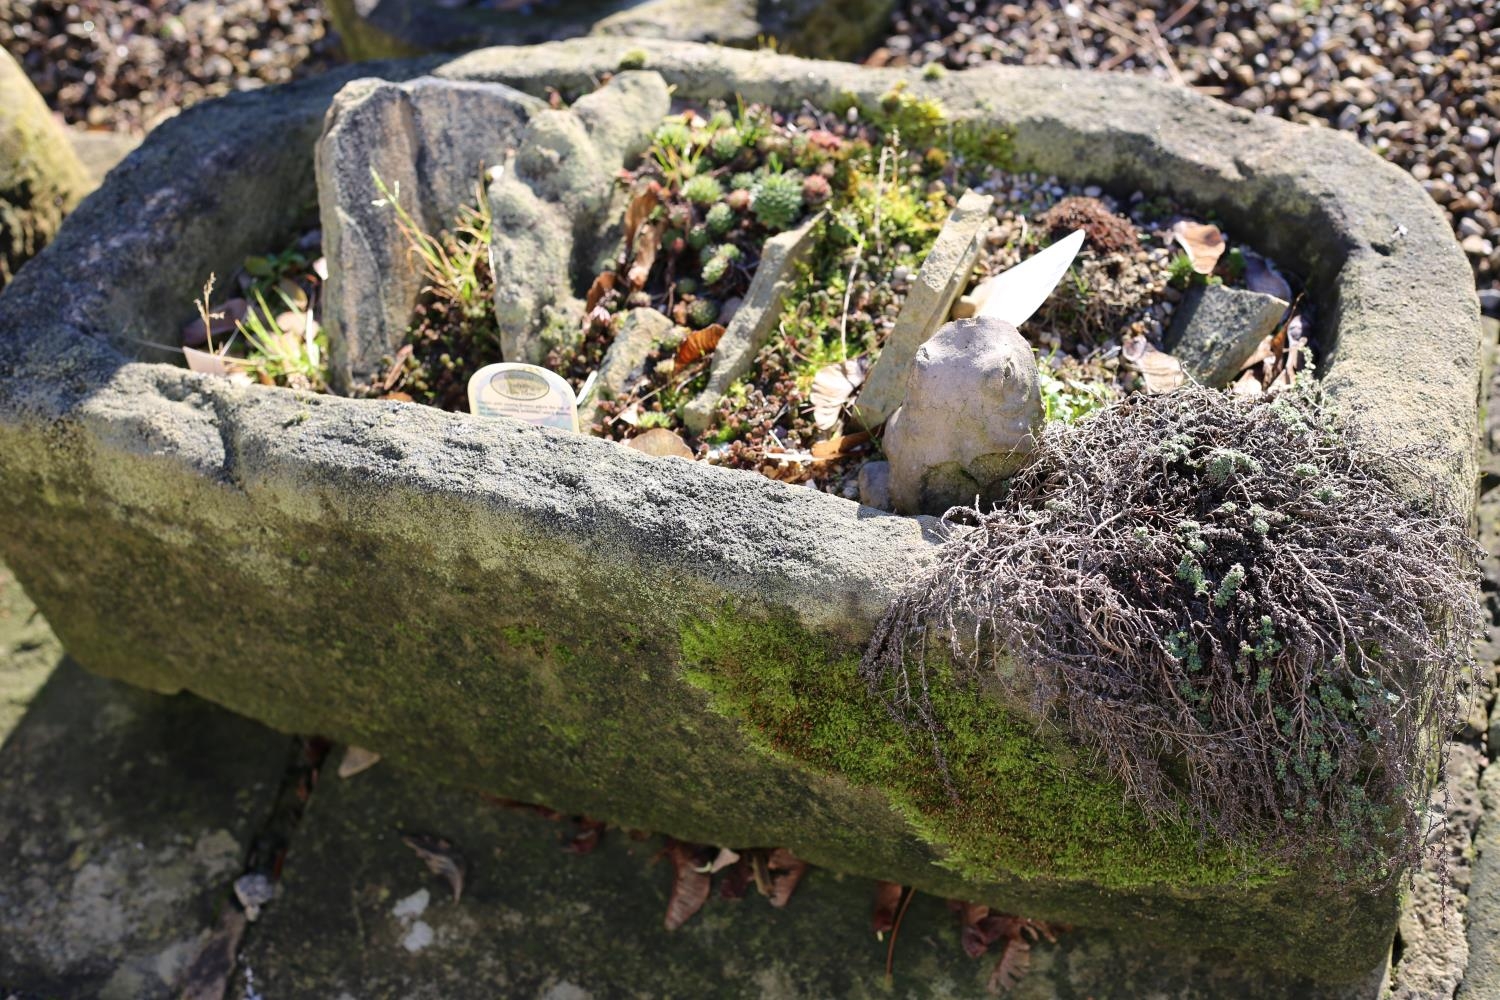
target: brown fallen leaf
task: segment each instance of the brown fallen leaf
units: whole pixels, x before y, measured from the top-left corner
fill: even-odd
[[[1178,359],[1151,346],[1144,337],[1137,336],[1127,341],[1122,351],[1123,358],[1130,367],[1142,375],[1147,391],[1158,394],[1172,391],[1186,382],[1186,375]]]
[[[346,749],[337,770],[338,777],[345,780],[370,768],[381,760],[381,755],[357,746],[350,745]]]
[[[1028,974],[1030,967],[1030,943],[1022,939],[1014,938],[1007,941],[1003,952],[987,982],[987,988],[993,995],[1000,995],[1013,989]]]
[[[786,906],[798,885],[808,870],[810,864],[799,859],[785,848],[776,848],[766,861],[771,883],[768,900],[773,907],[781,908]]]
[[[564,846],[564,850],[570,853],[583,855],[591,853],[598,845],[606,826],[605,822],[594,820],[585,816],[578,817],[579,830]]]
[[[659,205],[661,187],[653,180],[637,190],[626,210],[623,225],[626,243],[626,257],[632,256],[637,232]]]
[[[178,993],[182,1000],[222,1000],[226,995],[229,980],[235,970],[237,949],[247,925],[246,915],[234,907],[226,907],[221,914],[218,924],[208,938],[203,941],[182,976]]]
[[[599,274],[592,283],[586,295],[586,313],[592,313],[606,294],[614,289],[617,281],[617,274],[612,271],[606,271]]]
[[[1176,222],[1171,230],[1175,240],[1188,255],[1196,272],[1205,275],[1212,274],[1226,248],[1224,237],[1217,226],[1184,220]]]
[[[666,428],[659,427],[650,429],[625,442],[625,446],[643,453],[657,457],[679,457],[691,460],[695,459],[695,453],[678,434]]]
[[[716,323],[690,334],[679,346],[675,356],[675,363],[678,368],[696,361],[715,349],[725,333],[725,326]]]
[[[1246,370],[1231,388],[1234,395],[1250,399],[1259,398],[1263,393],[1262,381],[1255,371]]]
[[[813,407],[814,425],[821,430],[830,429],[838,422],[846,404],[865,380],[869,359],[862,357],[838,363],[827,365],[819,369],[812,380],[809,397]]]
[[[720,896],[725,899],[736,900],[744,898],[754,880],[754,867],[749,858],[742,858],[720,874],[719,882]]]
[[[220,353],[208,352],[189,347],[183,347],[182,349],[188,368],[195,372],[212,375],[227,376],[247,370],[243,360]]]
[[[393,358],[392,363],[382,383],[383,390],[389,392],[404,373],[406,360],[412,356],[414,347],[410,344],[404,344],[396,353]]]
[[[459,901],[463,890],[466,871],[466,863],[453,844],[444,838],[423,834],[404,834],[402,841],[421,858],[432,873],[441,876],[450,884],[455,902]]]
[[[903,886],[897,883],[882,881],[876,884],[875,898],[871,921],[872,929],[877,938],[883,941],[884,935],[893,929],[904,890]]]
[[[414,398],[409,394],[401,391],[392,391],[383,394],[380,398],[387,400],[410,403],[414,402]]]
[[[644,287],[648,280],[659,250],[667,221],[663,219],[643,225],[636,236],[631,257],[631,263],[627,273],[628,280],[632,288],[638,290]]]
[[[711,889],[711,877],[699,868],[698,849],[672,839],[665,849],[674,869],[673,884],[663,925],[668,931],[676,930],[699,911],[707,900]]]
[[[850,452],[869,441],[871,436],[867,430],[850,434],[838,435],[828,439],[815,442],[811,447],[810,452],[813,457],[820,460],[834,458]]]

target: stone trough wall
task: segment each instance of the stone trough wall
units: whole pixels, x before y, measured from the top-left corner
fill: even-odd
[[[1008,129],[1020,162],[1119,191],[1163,191],[1224,219],[1309,279],[1334,345],[1326,383],[1340,406],[1388,444],[1418,449],[1427,475],[1457,503],[1470,504],[1479,327],[1471,275],[1438,210],[1411,179],[1336,134],[1306,130],[1133,78],[996,67],[924,82],[919,76],[670,43],[591,40],[473,54],[448,62],[384,64],[199,106],[161,128],[91,196],[0,300],[0,550],[72,653],[91,670],[164,691],[189,690],[277,727],[358,743],[441,779],[707,843],[788,847],[809,861],[1044,918],[1115,929],[1164,946],[1236,953],[1250,964],[1323,981],[1357,979],[1381,964],[1395,918],[1389,896],[1346,901],[1309,892],[1317,873],[1281,873],[1152,829],[1054,746],[1017,730],[996,755],[1024,747],[1026,794],[1009,784],[989,791],[1007,825],[967,830],[953,812],[830,751],[833,766],[788,754],[788,735],[745,723],[744,703],[826,689],[848,715],[852,745],[882,720],[851,672],[877,618],[934,545],[933,525],[739,472],[637,454],[606,441],[416,407],[229,384],[160,362],[204,278],[284,240],[315,208],[312,153],[331,94],[357,74],[403,79],[424,73],[576,94],[627,58],[663,74],[681,98],[873,103],[895,83]],[[787,711],[827,732],[822,702]]]

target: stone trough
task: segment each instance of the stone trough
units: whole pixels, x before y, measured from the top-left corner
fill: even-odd
[[[981,698],[957,701],[990,781],[956,804],[934,776],[928,743],[894,726],[854,673],[875,622],[936,543],[935,525],[745,473],[639,454],[603,440],[414,406],[235,385],[162,362],[206,275],[287,240],[316,209],[313,152],[331,96],[360,70],[205,104],[164,125],[91,196],[0,300],[0,551],[74,656],[93,671],[161,691],[189,690],[275,727],[357,743],[440,779],[705,844],[787,847],[813,863],[1040,918],[1111,930],[1155,947],[1216,954],[1293,982],[1346,983],[1380,976],[1394,925],[1394,896],[1324,893],[1332,872],[1280,870],[1169,825],[1154,828],[1070,748]],[[899,81],[963,118],[1007,130],[1017,163],[1118,191],[1162,192],[1221,217],[1309,279],[1331,351],[1325,382],[1339,405],[1389,445],[1414,448],[1439,487],[1467,506],[1472,486],[1480,322],[1470,272],[1439,211],[1410,178],[1342,137],[1250,114],[1138,78],[997,67],[937,79],[678,43],[593,39],[363,69],[396,81],[426,74],[576,96],[625,61],[662,73],[680,99],[874,104]]]

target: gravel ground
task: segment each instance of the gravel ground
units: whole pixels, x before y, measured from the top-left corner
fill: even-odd
[[[1412,173],[1449,212],[1456,232],[1470,258],[1489,311],[1500,313],[1500,77],[1500,6],[1492,0],[1367,0],[1363,3],[1302,0],[1298,5],[1202,0],[1001,3],[990,0],[900,0],[889,39],[867,61],[884,65],[941,63],[953,69],[993,61],[1144,72],[1183,83],[1248,109],[1343,130]]]
[[[333,45],[325,31],[323,10],[315,0],[0,0],[0,42],[23,66],[48,103],[71,125],[140,133],[199,100],[315,74],[331,66]]]

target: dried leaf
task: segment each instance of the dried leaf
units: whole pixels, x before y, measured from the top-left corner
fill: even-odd
[[[877,883],[871,922],[873,933],[880,939],[894,928],[896,916],[904,890],[903,886],[897,883],[882,881]]]
[[[414,402],[413,398],[410,394],[399,391],[393,391],[383,394],[380,398],[387,400],[410,403]]]
[[[617,281],[617,274],[612,271],[606,271],[596,276],[587,293],[585,305],[587,314],[592,314],[606,294],[614,289]]]
[[[1258,398],[1263,394],[1263,386],[1260,378],[1254,371],[1245,371],[1232,388],[1233,395],[1251,399]]]
[[[824,460],[838,457],[854,450],[869,441],[871,436],[867,430],[845,435],[837,435],[825,440],[816,442],[812,445],[810,453],[815,459]]]
[[[188,368],[195,372],[220,376],[228,376],[244,372],[244,366],[240,359],[233,358],[223,354],[207,352],[184,346],[182,349]]]
[[[821,430],[831,429],[838,421],[846,404],[865,379],[869,359],[862,357],[838,363],[827,365],[819,369],[813,379],[809,395],[813,408],[815,426]]]
[[[771,905],[778,908],[785,907],[809,867],[808,863],[797,858],[787,848],[777,848],[771,854],[767,862],[771,885],[768,898]]]
[[[693,451],[678,434],[666,428],[659,427],[650,429],[624,443],[627,447],[655,457],[667,457],[674,456],[692,460],[696,457]]]
[[[1005,948],[987,983],[988,990],[996,996],[1010,991],[1026,976],[1030,968],[1030,943],[1022,939],[1014,938],[1007,941]]]
[[[221,1000],[226,996],[229,980],[235,970],[237,949],[247,925],[246,915],[233,907],[226,907],[221,914],[217,927],[201,944],[182,976],[178,991],[181,1000]]]
[[[432,873],[441,876],[450,884],[455,902],[459,901],[464,885],[466,866],[464,859],[451,842],[443,838],[424,834],[407,834],[402,837],[403,842],[421,858]]]
[[[404,344],[396,353],[382,385],[383,390],[389,392],[404,373],[406,360],[412,356],[414,347],[410,344]]]
[[[674,879],[664,923],[666,930],[676,930],[699,911],[707,900],[711,889],[711,877],[699,868],[696,848],[674,840],[668,843],[666,851],[674,866]]]
[[[1246,286],[1249,290],[1271,295],[1286,301],[1292,300],[1292,291],[1288,282],[1271,263],[1259,255],[1246,250],[1243,255],[1246,263],[1245,276]]]
[[[1171,355],[1157,350],[1148,343],[1144,337],[1136,337],[1126,342],[1122,355],[1127,363],[1143,376],[1147,391],[1154,393],[1169,392],[1181,386],[1187,379],[1179,361]]]
[[[626,255],[628,259],[632,254],[637,232],[660,204],[660,186],[655,182],[650,182],[635,193],[626,211],[623,225],[626,242]]]
[[[977,959],[986,953],[1000,934],[998,922],[990,917],[989,907],[985,905],[964,903],[961,909],[961,944],[966,954],[972,959]]]
[[[1273,337],[1269,336],[1264,338],[1254,351],[1239,368],[1242,373],[1259,364],[1263,361],[1273,356],[1275,352]]]
[[[1188,220],[1179,220],[1172,228],[1173,236],[1189,257],[1196,272],[1205,275],[1212,274],[1226,248],[1224,237],[1217,226],[1192,222]]]
[[[748,858],[742,858],[720,875],[720,894],[723,899],[743,899],[754,879],[754,867]]]
[[[564,848],[567,852],[582,855],[591,853],[598,845],[606,826],[604,822],[591,819],[585,816],[578,817],[579,830],[568,842]]]
[[[725,333],[725,326],[716,323],[690,334],[679,346],[675,356],[675,363],[678,368],[696,361],[714,350]]]
[[[666,225],[666,219],[644,225],[637,234],[634,245],[627,277],[632,288],[638,290],[644,287],[649,277],[657,256]]]
[[[337,770],[338,777],[345,780],[370,768],[381,760],[381,755],[357,746],[352,745],[347,747]]]

